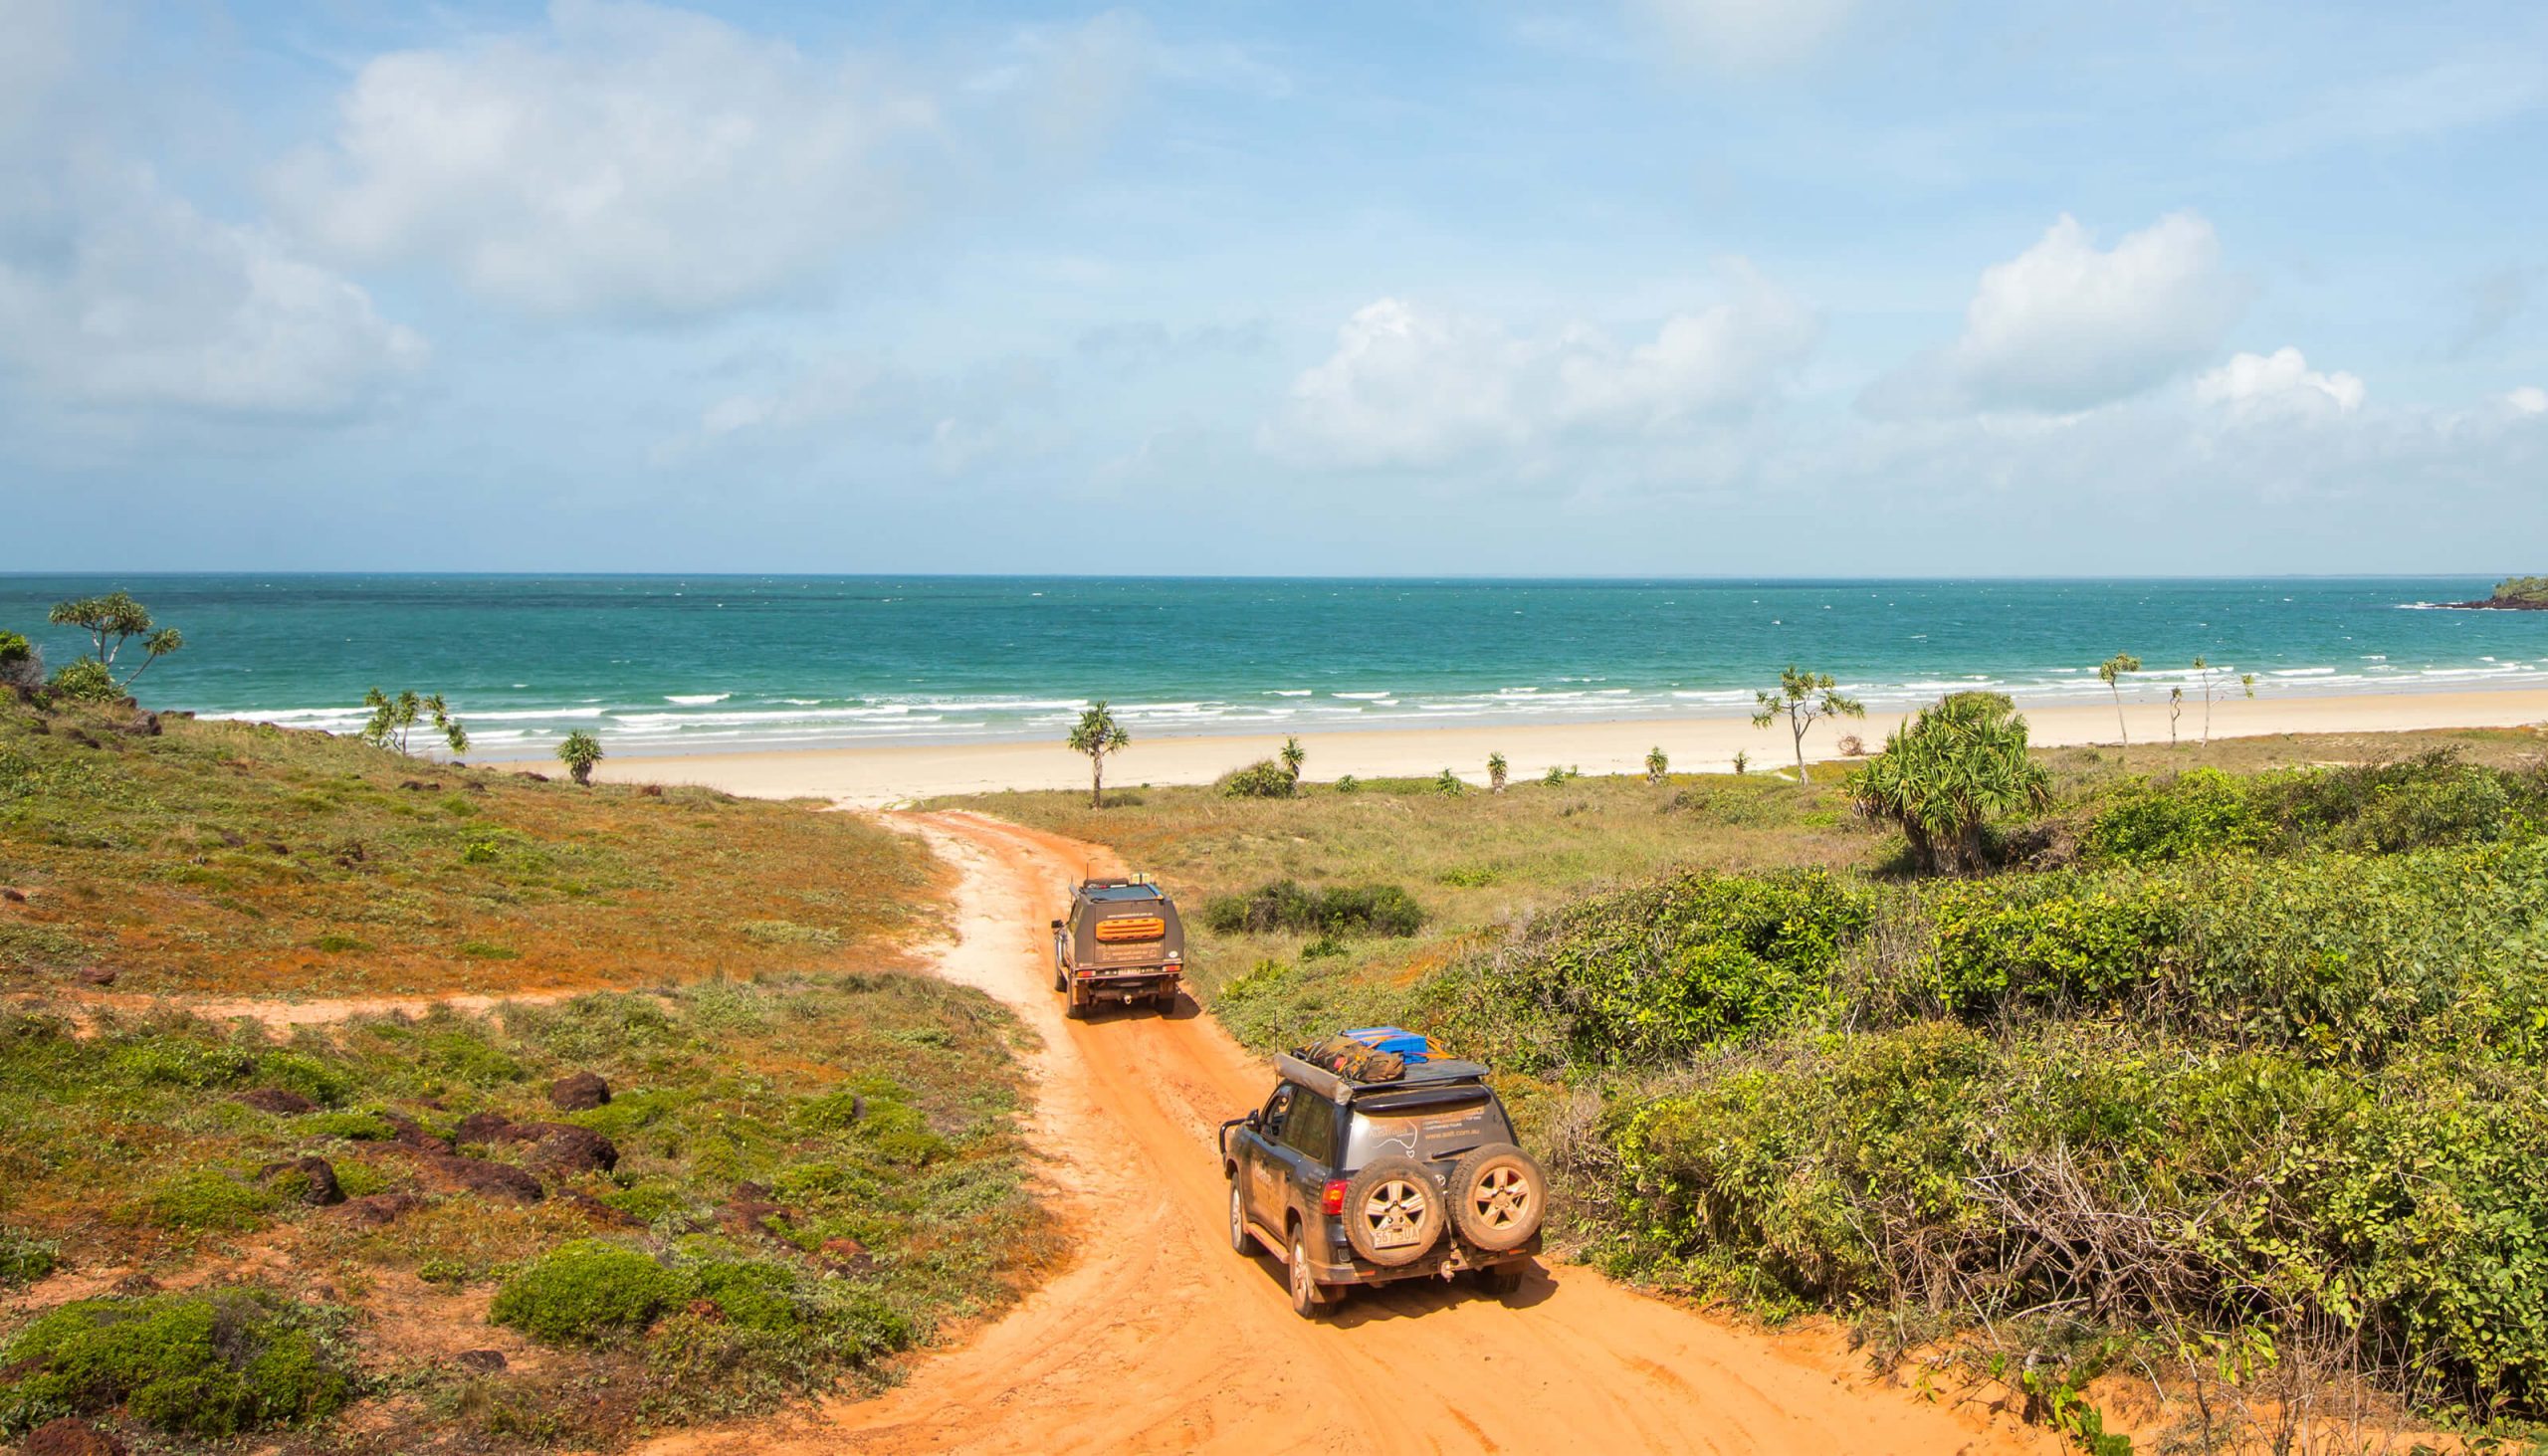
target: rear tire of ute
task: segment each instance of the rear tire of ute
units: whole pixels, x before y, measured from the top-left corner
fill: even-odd
[[[1454,1167],[1450,1180],[1453,1225],[1462,1239],[1488,1253],[1505,1253],[1520,1247],[1539,1231],[1545,1210],[1547,1181],[1543,1169],[1531,1155],[1515,1145],[1491,1144],[1468,1152]]]
[[[1508,1299],[1519,1291],[1524,1279],[1526,1266],[1518,1261],[1510,1264],[1491,1266],[1475,1271],[1475,1278],[1485,1293],[1500,1300]]]
[[[1329,1306],[1328,1297],[1316,1280],[1311,1270],[1304,1236],[1296,1225],[1292,1236],[1286,1274],[1291,1306],[1295,1314],[1305,1319],[1317,1319]]]
[[[1237,1180],[1232,1178],[1229,1195],[1229,1234],[1231,1246],[1235,1253],[1244,1256],[1254,1253],[1255,1244],[1250,1232],[1242,1193]]]
[[[1400,1268],[1421,1258],[1439,1242],[1445,1220],[1441,1192],[1423,1167],[1410,1158],[1391,1156],[1376,1160],[1349,1178],[1344,1194],[1342,1216],[1351,1245],[1359,1255],[1383,1268]]]

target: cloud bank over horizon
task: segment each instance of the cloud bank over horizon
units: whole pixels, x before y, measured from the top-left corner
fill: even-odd
[[[2188,7],[2122,19],[1992,10],[1943,21],[1867,1],[1635,0],[1569,14],[1518,8],[1332,25],[1315,15],[978,9],[862,20],[790,1],[486,0],[389,20],[315,1],[168,13],[62,0],[0,4],[0,465],[17,530],[0,567],[1013,569],[1653,573],[2496,569],[2548,556],[2548,200],[2525,182],[2548,125],[2548,19],[2516,6],[2359,9],[2259,60],[2262,22]],[[142,508],[110,542],[83,525],[98,491]],[[1090,534],[1089,510],[1140,519],[1137,535]]]

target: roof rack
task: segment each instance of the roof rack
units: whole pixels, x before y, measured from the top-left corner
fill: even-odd
[[[1457,1060],[1438,1060],[1407,1064],[1400,1079],[1384,1082],[1365,1082],[1347,1078],[1287,1053],[1274,1057],[1275,1070],[1287,1080],[1303,1085],[1342,1105],[1361,1097],[1483,1080],[1489,1070],[1481,1064]]]

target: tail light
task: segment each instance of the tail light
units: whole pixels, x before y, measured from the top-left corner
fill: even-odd
[[[1326,1181],[1322,1187],[1321,1212],[1328,1216],[1342,1215],[1347,1187],[1347,1180],[1339,1178]]]

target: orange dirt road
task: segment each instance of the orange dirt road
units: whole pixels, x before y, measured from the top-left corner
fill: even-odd
[[[1543,1268],[1508,1302],[1432,1281],[1356,1292],[1335,1314],[1314,1323],[1293,1316],[1272,1257],[1235,1255],[1225,1242],[1225,1186],[1212,1145],[1217,1124],[1263,1101],[1271,1073],[1205,1016],[1113,1010],[1073,1023],[1050,988],[1047,921],[1064,903],[1072,876],[1114,866],[1106,851],[974,815],[896,815],[959,868],[958,942],[942,955],[939,972],[1009,1003],[1040,1033],[1038,1135],[1076,1249],[1075,1262],[965,1344],[914,1360],[904,1384],[874,1399],[830,1401],[791,1418],[666,1438],[647,1449],[672,1453],[1287,1451],[1608,1453],[2058,1453],[2058,1440],[1973,1405],[1932,1404],[1859,1373],[1831,1336],[1763,1336],[1634,1293],[1581,1267]]]

